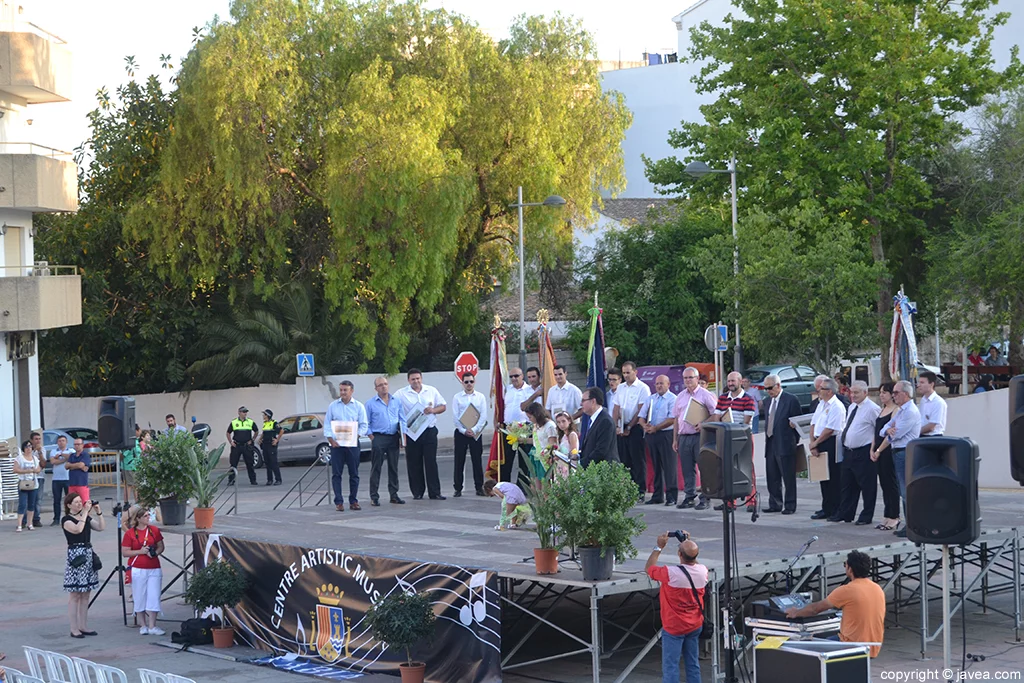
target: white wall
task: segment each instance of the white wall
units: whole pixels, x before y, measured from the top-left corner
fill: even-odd
[[[981,457],[979,472],[979,488],[1019,490],[1021,486],[1010,477],[1009,444],[1009,389],[953,398],[948,401],[946,436],[968,437],[978,444]],[[754,435],[754,465],[758,481],[764,481],[765,471],[764,446],[764,433]]]
[[[166,413],[174,413],[179,424],[190,426],[192,415],[200,422],[209,423],[213,429],[209,442],[212,447],[224,442],[228,423],[237,416],[237,409],[244,404],[250,411],[250,417],[260,420],[260,410],[271,409],[277,419],[293,414],[305,412],[302,381],[298,380],[295,385],[262,385],[258,387],[212,391],[196,391],[189,394],[149,394],[136,396],[136,422],[144,428],[164,429]],[[47,428],[78,426],[95,428],[100,398],[77,398],[47,397],[42,400]],[[354,397],[364,403],[375,395],[373,385],[376,374],[308,378],[307,383],[308,412],[324,412],[333,398],[325,380],[331,382],[336,390],[340,380],[347,379],[354,383]],[[454,372],[424,372],[424,384],[434,386],[450,405],[454,396],[463,389]],[[455,429],[451,409],[438,416],[439,438],[451,437]],[[477,376],[477,390],[489,396],[490,370],[481,370]],[[407,384],[404,374],[390,377],[389,384],[392,395]]]

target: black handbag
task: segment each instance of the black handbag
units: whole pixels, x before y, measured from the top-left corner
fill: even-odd
[[[704,602],[700,598],[696,590],[695,585],[689,573],[686,569],[684,565],[678,565],[680,569],[684,572],[691,586],[696,603],[700,606],[703,618],[702,630],[699,636],[699,640],[707,640],[711,638],[714,632],[714,623],[707,618]]]
[[[213,643],[213,634],[212,629],[218,626],[216,621],[210,618],[191,618],[182,622],[180,628],[180,632],[172,633],[172,642],[187,647],[194,645],[208,645]]]
[[[92,550],[92,569],[97,572],[101,570],[103,566],[101,561],[98,555]]]

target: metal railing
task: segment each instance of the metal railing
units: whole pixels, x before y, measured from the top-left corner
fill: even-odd
[[[58,276],[79,275],[79,267],[72,265],[51,265],[46,262],[39,262],[33,265],[9,266],[0,266],[0,277],[37,277]],[[7,271],[22,271],[11,274]],[[4,233],[1,227],[0,229],[0,234]]]
[[[57,159],[69,161],[73,161],[74,158],[73,153],[32,142],[26,142],[8,141],[6,142],[0,142],[0,154],[16,154],[44,156]]]
[[[313,506],[319,506],[332,495],[331,480],[332,472],[330,462],[317,458],[275,505],[273,509]]]
[[[5,17],[0,19],[0,31],[15,33],[28,33],[36,35],[56,44],[65,45],[67,44],[64,39],[32,22],[20,20],[12,17],[10,18]]]

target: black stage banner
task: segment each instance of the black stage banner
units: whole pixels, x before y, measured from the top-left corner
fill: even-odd
[[[500,611],[496,573],[448,565],[357,555],[330,548],[311,548],[243,540],[207,532],[194,532],[193,538],[197,568],[221,559],[238,562],[251,583],[245,600],[228,614],[240,637],[255,648],[298,658],[312,665],[329,666],[338,671],[338,679],[350,678],[353,672],[397,672],[398,664],[406,661],[404,651],[392,650],[374,638],[364,619],[369,607],[394,590],[430,594],[437,619],[434,641],[420,644],[413,651],[413,659],[426,662],[427,680],[436,682],[489,683],[500,681]]]

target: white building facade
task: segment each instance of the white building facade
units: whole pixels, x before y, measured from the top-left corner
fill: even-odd
[[[77,169],[71,154],[45,146],[33,138],[32,119],[35,107],[69,101],[71,90],[71,53],[64,41],[23,18],[19,4],[0,1],[0,441],[26,440],[30,431],[42,426],[38,346],[39,332],[81,324],[81,282],[76,267],[40,262],[35,258],[33,214],[47,212],[72,212],[78,209]]]

